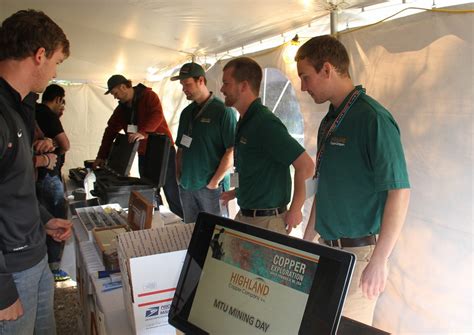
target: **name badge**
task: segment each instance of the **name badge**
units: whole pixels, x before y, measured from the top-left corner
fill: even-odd
[[[318,183],[318,179],[313,179],[313,177],[311,177],[305,180],[305,187],[306,191],[305,195],[305,199],[307,199],[317,194]]]
[[[135,133],[139,130],[138,129],[137,125],[129,124],[127,126],[127,133]]]
[[[331,146],[332,145],[339,146],[345,146],[347,142],[347,137],[337,136],[333,136],[330,141]]]
[[[239,176],[238,172],[235,172],[230,174],[230,187],[237,188],[239,187]]]
[[[185,147],[189,148],[191,146],[192,138],[184,134],[182,135],[184,136],[182,136],[180,144],[184,146]]]

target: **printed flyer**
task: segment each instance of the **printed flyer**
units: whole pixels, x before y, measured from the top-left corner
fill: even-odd
[[[318,264],[318,257],[308,253],[216,225],[189,316],[190,321],[211,334],[293,334],[298,332],[314,277]]]

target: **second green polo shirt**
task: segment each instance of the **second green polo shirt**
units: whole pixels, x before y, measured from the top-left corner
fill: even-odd
[[[287,205],[290,201],[291,195],[291,179],[289,166],[306,150],[289,134],[287,129],[278,117],[277,117],[262,104],[260,99],[256,99],[250,106],[242,119],[238,122],[235,148],[235,160],[234,164],[239,175],[239,187],[236,192],[239,206],[245,209],[259,209],[276,208]]]
[[[180,184],[185,190],[195,190],[200,189],[206,186],[214,174],[218,167],[222,157],[227,149],[234,146],[236,121],[235,112],[230,108],[226,108],[223,102],[215,96],[210,96],[211,99],[197,119],[194,118],[201,108],[196,102],[193,102],[182,111],[180,118],[176,143],[182,150],[182,164]],[[192,139],[190,147],[186,147],[181,144],[181,140],[184,134],[189,135]],[[190,128],[190,123],[192,119],[192,134]]]

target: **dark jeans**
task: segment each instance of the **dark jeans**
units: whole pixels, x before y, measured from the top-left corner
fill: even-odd
[[[170,149],[166,174],[165,183],[163,187],[163,190],[171,212],[172,212],[181,218],[183,218],[183,212],[181,204],[179,195],[179,191],[176,179],[176,166],[175,168],[176,152],[174,145]],[[139,155],[139,170],[140,176],[142,176],[145,163],[145,156]],[[157,190],[156,197],[157,203],[161,205],[163,204],[159,190]]]
[[[36,182],[38,199],[43,206],[50,212],[53,217],[58,218],[65,219],[67,218],[66,209],[66,204],[64,196],[64,187],[59,175],[52,176],[47,174]],[[48,235],[46,240],[48,259],[49,263],[57,263],[61,261],[61,255],[64,243],[58,242],[54,240]]]

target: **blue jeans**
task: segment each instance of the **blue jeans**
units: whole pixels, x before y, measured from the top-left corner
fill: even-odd
[[[222,215],[219,200],[222,190],[221,186],[214,190],[209,189],[205,187],[197,190],[186,190],[180,185],[179,187],[180,197],[182,205],[184,217],[184,222],[189,223],[196,222],[197,217],[200,212],[205,212],[210,213],[216,215]]]
[[[18,272],[12,274],[24,312],[23,316],[14,321],[0,321],[0,335],[43,335],[56,334],[56,329],[53,306],[54,300],[54,283],[52,274],[49,268],[46,255],[39,263],[28,269]]]
[[[66,204],[64,196],[64,187],[62,182],[59,176],[57,175],[52,176],[47,174],[40,180],[38,180],[36,184],[37,188],[38,199],[43,206],[50,212],[53,217],[58,218],[66,219]]]
[[[38,199],[43,206],[50,212],[53,217],[65,219],[67,218],[66,211],[66,204],[64,196],[64,187],[59,175],[52,176],[47,174],[41,179],[36,182]],[[64,243],[55,241],[48,235],[46,240],[49,262],[50,263],[59,263],[61,260],[61,255]]]

